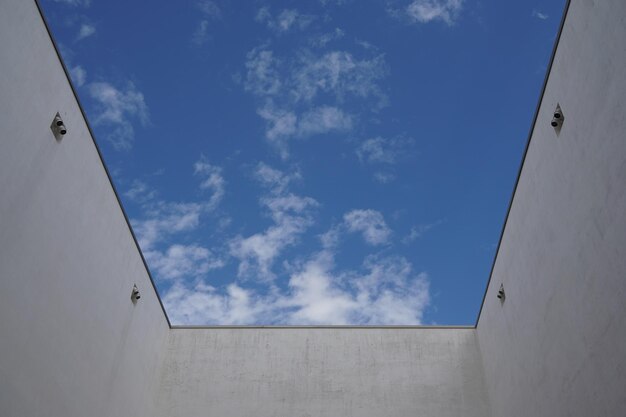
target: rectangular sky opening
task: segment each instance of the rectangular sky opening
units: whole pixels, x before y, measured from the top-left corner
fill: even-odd
[[[540,3],[458,0],[406,0],[368,1],[346,0],[237,2],[222,0],[128,2],[120,0],[41,0],[41,5],[98,142],[172,324],[213,325],[471,325],[475,323],[564,6],[564,0],[549,0]]]

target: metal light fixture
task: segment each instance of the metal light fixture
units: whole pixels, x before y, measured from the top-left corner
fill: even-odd
[[[506,296],[503,284],[501,284],[497,294],[497,298],[501,301],[502,304],[505,300]]]
[[[141,295],[136,285],[136,283],[133,287],[131,295],[131,299],[135,304],[141,297]]]
[[[564,121],[564,116],[559,104],[557,104],[557,106],[553,114],[553,119],[552,117],[551,126],[556,129],[555,130],[559,131]]]
[[[63,136],[67,134],[67,129],[59,113],[57,112],[54,118],[50,127],[54,135],[57,140],[62,140]]]

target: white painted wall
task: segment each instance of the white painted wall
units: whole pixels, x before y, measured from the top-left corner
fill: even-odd
[[[26,0],[0,0],[0,416],[8,417],[154,416],[153,406],[162,356],[167,342],[168,326],[80,111],[34,2]],[[56,142],[49,127],[57,110],[61,113],[69,130],[62,142]],[[133,283],[137,283],[144,296],[135,307],[129,299]]]
[[[192,417],[210,416],[317,417],[375,417],[441,416],[487,417],[489,413],[483,381],[481,360],[476,342],[474,329],[394,329],[358,328],[240,329],[172,329],[167,362],[165,366],[159,407],[163,416]]]
[[[4,417],[153,416],[166,417],[227,416],[508,416],[626,416],[626,117],[626,2],[619,0],[573,0],[503,238],[478,329],[305,328],[283,329],[170,329],[63,70],[33,0],[0,0],[0,415]],[[57,143],[49,127],[55,112],[61,112],[70,133]],[[548,125],[556,102],[560,102],[566,121],[559,135]],[[131,304],[130,291],[135,282],[143,294],[138,305]],[[508,297],[502,306],[495,296],[501,282]]]
[[[477,331],[494,416],[626,416],[626,2],[622,0],[573,0],[571,4],[512,207]],[[558,101],[564,113],[565,122],[558,136],[549,124]],[[502,281],[507,292],[506,302],[501,306],[495,294]]]

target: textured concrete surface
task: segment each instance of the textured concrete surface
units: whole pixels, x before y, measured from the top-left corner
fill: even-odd
[[[153,403],[159,375],[159,364],[167,342],[168,326],[87,128],[34,2],[19,0],[0,0],[0,417],[154,416]],[[49,126],[58,110],[68,127],[68,134],[58,143]],[[129,299],[134,282],[144,295],[135,307]]]
[[[34,2],[27,0],[0,0],[0,283],[0,417],[156,416],[161,417],[230,416],[508,416],[626,416],[626,107],[626,1],[572,1],[511,210],[477,329],[307,328],[285,329],[170,329],[96,149]],[[49,125],[58,110],[69,129],[62,141],[54,139]],[[558,102],[566,120],[559,134],[549,125]],[[129,297],[135,282],[143,295],[135,306]],[[495,296],[502,282],[507,295],[504,305]]]
[[[164,416],[193,417],[208,416],[265,416],[367,417],[446,416],[484,417],[489,415],[483,381],[481,359],[477,348],[474,329],[303,329],[173,329],[158,405]]]
[[[485,305],[477,330],[494,416],[626,416],[626,59],[626,3],[622,0],[574,0],[571,4],[505,231]],[[558,136],[550,124],[557,102],[561,107],[566,119]],[[500,283],[504,283],[507,298],[503,305],[495,298]]]

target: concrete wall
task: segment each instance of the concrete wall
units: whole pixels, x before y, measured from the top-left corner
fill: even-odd
[[[622,0],[572,0],[506,227],[477,331],[494,416],[626,416],[626,3]],[[549,123],[558,102],[566,118],[558,136]],[[500,283],[504,283],[507,298],[502,306],[496,297]]]
[[[487,417],[489,413],[483,381],[481,360],[476,342],[474,329],[310,328],[292,329],[172,329],[168,358],[164,370],[162,390],[159,396],[162,416],[193,417],[207,416],[320,417],[375,417],[442,416]]]
[[[152,416],[161,360],[167,344],[168,325],[98,154],[34,1],[0,0],[0,416],[8,417]],[[69,130],[64,139],[58,143],[49,128],[56,111],[61,113]],[[136,306],[130,300],[133,282],[142,290],[143,297]]]
[[[26,0],[0,0],[0,413],[1,417],[156,416],[162,417],[231,416],[510,416],[620,416],[626,413],[626,105],[626,3],[621,0],[573,0],[570,9],[507,222],[477,329],[312,328],[170,329],[82,114],[34,2]],[[49,125],[58,110],[70,131],[60,142],[54,138]],[[562,106],[566,121],[558,135],[549,124],[557,102]],[[138,284],[143,296],[136,306],[129,300],[133,283]],[[508,296],[502,305],[495,295],[502,282]]]

